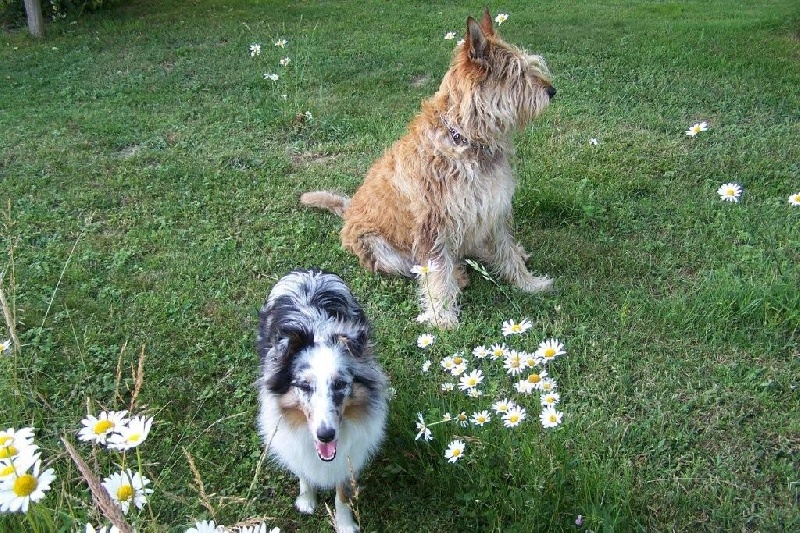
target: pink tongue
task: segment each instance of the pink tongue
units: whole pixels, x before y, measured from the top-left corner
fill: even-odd
[[[329,461],[333,460],[336,454],[337,441],[335,440],[327,443],[316,441],[316,449],[321,460],[325,461]]]

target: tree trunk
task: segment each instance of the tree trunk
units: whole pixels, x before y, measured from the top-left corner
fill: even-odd
[[[44,29],[41,5],[41,0],[24,0],[25,7],[29,31],[34,38],[41,38],[44,34]]]

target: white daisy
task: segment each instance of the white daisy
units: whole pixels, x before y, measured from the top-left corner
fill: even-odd
[[[451,375],[455,377],[461,376],[467,369],[467,365],[466,361],[462,361],[454,366],[450,371]]]
[[[556,411],[554,407],[545,407],[540,414],[539,417],[543,427],[546,428],[552,428],[557,426],[562,422],[563,412]]]
[[[800,192],[792,194],[791,194],[788,199],[790,205],[795,206],[800,206]]]
[[[289,57],[285,57],[279,61],[279,64],[284,67],[289,65],[291,63],[291,59]]]
[[[504,13],[498,13],[494,20],[498,23],[496,24],[500,25],[506,21],[509,17],[509,15]]]
[[[547,363],[566,353],[563,344],[556,339],[550,338],[540,344],[535,354],[543,363]]]
[[[560,402],[560,394],[553,392],[549,392],[551,393],[542,394],[540,398],[540,402],[543,407],[553,407]]]
[[[511,351],[505,358],[503,365],[507,372],[509,374],[513,376],[521,373],[525,370],[526,366],[526,362],[521,358],[519,353],[515,351]]]
[[[430,360],[426,360],[423,364],[422,367],[422,371],[423,373],[427,373],[429,370],[432,364]]]
[[[0,432],[0,459],[12,459],[26,452],[33,452],[39,448],[34,442],[34,430],[31,426],[17,430],[10,428]]]
[[[507,399],[502,399],[492,404],[492,409],[498,414],[504,414],[508,412],[511,408],[517,407],[515,403]]]
[[[481,411],[473,414],[471,420],[474,425],[478,426],[482,426],[491,421],[491,416],[489,412],[485,410]]]
[[[410,272],[420,278],[426,277],[429,273],[438,271],[438,265],[433,261],[429,260],[426,265],[416,265],[412,267]]]
[[[435,337],[431,334],[423,334],[418,337],[417,342],[417,347],[424,349],[430,346],[434,343]]]
[[[153,421],[152,417],[138,416],[130,419],[126,425],[120,428],[108,438],[108,447],[122,451],[136,447],[144,441],[148,435]]]
[[[521,322],[517,323],[512,319],[503,322],[502,327],[502,332],[503,336],[515,335],[524,333],[532,327],[531,321],[527,319],[523,319]]]
[[[50,489],[50,485],[55,479],[54,469],[48,469],[41,473],[41,462],[37,456],[32,471],[12,476],[5,479],[0,486],[0,512],[19,512],[27,513],[30,502],[37,502],[44,498],[46,492]]]
[[[260,44],[251,44],[249,48],[251,58],[260,55],[261,51],[261,47]]]
[[[445,458],[447,458],[449,462],[454,463],[460,459],[463,455],[465,450],[465,445],[463,441],[457,439],[452,441],[448,446],[445,452]]]
[[[414,440],[418,440],[422,439],[426,441],[429,441],[433,439],[431,430],[429,429],[424,420],[421,413],[418,413],[418,420],[416,423],[416,427],[418,432]]]
[[[508,347],[504,344],[493,344],[490,349],[490,354],[492,358],[496,360],[502,358],[506,357],[509,353]]]
[[[280,38],[274,42],[274,46],[282,48],[286,48],[285,47],[287,43],[287,40]]]
[[[735,203],[738,202],[742,194],[742,188],[739,184],[733,183],[725,183],[718,188],[717,192],[720,197],[722,201],[730,201]]]
[[[276,73],[265,73],[264,72],[263,77],[265,80],[278,81],[279,77],[280,76]]]
[[[445,371],[450,372],[455,368],[456,364],[454,360],[453,356],[448,356],[443,358],[440,362],[440,363],[442,367]]]
[[[467,389],[466,393],[468,397],[474,398],[478,398],[482,396],[483,396],[483,392],[480,390],[476,388],[469,388],[471,389]]]
[[[484,346],[482,345],[473,349],[472,354],[475,358],[479,359],[483,359],[487,357],[490,353],[488,349]]]
[[[557,388],[557,382],[551,378],[547,377],[542,379],[539,383],[538,388],[540,390],[544,393],[554,392]]]
[[[502,419],[505,427],[513,428],[519,425],[526,417],[526,411],[523,407],[519,406],[515,406],[510,408],[507,412],[503,414]]]
[[[77,433],[80,441],[90,441],[105,445],[109,436],[118,431],[128,423],[127,410],[117,412],[115,411],[102,411],[99,416],[89,415],[81,421],[84,427]]]
[[[694,124],[685,132],[685,135],[693,137],[700,133],[700,132],[704,132],[708,130],[707,122],[703,122]]]
[[[450,382],[446,382],[441,384],[441,390],[444,392],[450,392],[454,390],[455,386],[455,384]]]
[[[483,372],[479,369],[475,369],[470,373],[462,376],[459,381],[459,388],[462,390],[474,389],[480,385],[484,378]]]
[[[125,470],[115,473],[103,480],[102,484],[111,497],[120,507],[125,515],[128,513],[131,503],[141,510],[147,502],[147,495],[153,493],[152,489],[147,488],[151,481],[137,472],[132,472],[130,468]]]
[[[465,412],[460,412],[457,416],[456,414],[455,420],[460,426],[465,427],[468,425],[469,419]]]
[[[524,352],[520,352],[520,357],[525,363],[527,368],[532,368],[540,364],[542,360],[538,354],[534,353]]]
[[[0,353],[9,353],[12,345],[12,339],[8,339],[1,342],[0,343]]]
[[[599,144],[599,140],[596,138],[590,138],[589,143],[590,144],[594,146],[600,145]]]
[[[456,32],[450,31],[446,33],[444,37],[445,40],[451,40],[455,39],[456,35]]]

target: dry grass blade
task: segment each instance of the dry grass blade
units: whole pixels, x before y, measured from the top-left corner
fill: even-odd
[[[185,447],[181,448],[188,462],[191,471],[192,471],[196,485],[195,489],[198,493],[200,499],[200,503],[206,508],[213,519],[216,519],[216,514],[215,509],[211,503],[206,491],[199,471],[196,466],[192,456]]]
[[[110,520],[112,524],[118,528],[121,533],[134,533],[133,529],[127,522],[120,508],[116,505],[102,485],[100,481],[66,438],[62,437],[61,441],[89,487],[92,494],[93,501],[100,510],[103,515]]]
[[[145,346],[142,345],[138,361],[138,366],[133,376],[134,384],[134,389],[132,393],[129,409],[132,413],[136,404],[136,400],[141,390],[143,383],[145,352]]]

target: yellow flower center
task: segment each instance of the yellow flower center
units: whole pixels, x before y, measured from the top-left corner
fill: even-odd
[[[15,472],[14,466],[11,463],[0,469],[0,479],[10,475]]]
[[[128,501],[132,499],[134,494],[133,486],[126,484],[120,486],[117,490],[117,497],[118,501]]]
[[[518,368],[520,365],[520,361],[515,359],[510,361],[510,367],[513,368]]]
[[[515,414],[511,414],[513,415],[510,415],[509,420],[512,424],[516,424],[519,420],[519,416]]]
[[[512,324],[511,330],[514,332],[520,332],[521,330],[521,325],[519,324],[514,324],[513,326]]]
[[[558,419],[558,417],[554,414],[550,414],[549,417],[549,421],[552,423],[556,423]]]
[[[459,356],[457,356],[453,358],[453,362],[457,365],[459,365],[463,362],[463,358]]]
[[[3,435],[1,436],[0,437],[0,446],[4,446],[8,441],[13,440],[12,437],[11,437],[7,435]]]
[[[457,418],[458,418],[459,421],[463,421],[467,420],[467,419],[466,415],[462,414],[459,414]]]
[[[14,481],[13,488],[14,494],[18,497],[26,497],[33,493],[36,489],[38,484],[37,478],[30,474],[26,474],[19,477]]]
[[[461,452],[461,450],[457,448],[452,451],[452,457],[456,457],[460,456]]]
[[[0,459],[5,459],[9,458],[14,457],[18,454],[18,449],[12,445],[8,445],[0,449]]]
[[[550,347],[546,348],[543,354],[545,358],[551,358],[555,356],[557,352],[554,348]]]
[[[139,441],[141,437],[141,433],[132,433],[126,439],[128,443],[131,443]]]
[[[94,425],[94,432],[99,435],[105,433],[109,430],[114,427],[114,423],[106,419],[100,420]]]
[[[527,379],[527,382],[533,384],[539,383],[541,381],[541,377],[537,374],[530,374]]]

